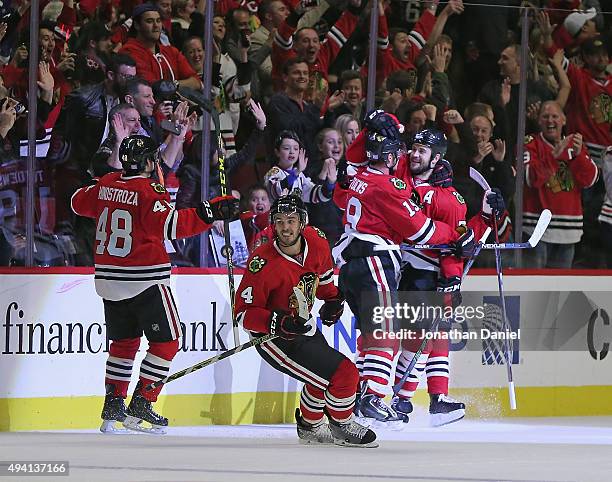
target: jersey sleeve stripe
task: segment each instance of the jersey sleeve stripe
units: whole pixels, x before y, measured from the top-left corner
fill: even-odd
[[[427,242],[433,235],[435,231],[435,224],[431,219],[427,218],[426,222],[419,231],[412,236],[409,236],[408,239],[416,244],[423,244]]]

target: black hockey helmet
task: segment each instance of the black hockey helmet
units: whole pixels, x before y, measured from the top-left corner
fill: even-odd
[[[398,139],[391,139],[375,132],[373,132],[368,134],[366,141],[366,156],[369,163],[375,163],[384,162],[389,169],[395,168],[402,154],[405,153],[406,148],[404,142]]]
[[[156,161],[159,147],[155,141],[149,137],[141,135],[131,135],[122,140],[119,150],[119,159],[126,174],[137,174],[142,172],[145,168],[148,160]]]
[[[298,214],[303,229],[306,225],[308,221],[307,209],[301,197],[295,194],[288,194],[290,195],[282,196],[275,200],[270,209],[270,224],[274,225],[274,217],[278,214],[283,214],[290,215],[296,213]]]
[[[440,154],[440,159],[442,159],[446,153],[448,146],[448,141],[446,135],[442,132],[436,129],[423,129],[414,136],[413,143],[426,146],[431,149],[431,160],[435,159],[436,154]]]

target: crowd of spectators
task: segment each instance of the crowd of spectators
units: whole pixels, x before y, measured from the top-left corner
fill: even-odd
[[[269,205],[277,196],[298,191],[308,205],[310,223],[324,232],[332,245],[342,233],[342,215],[332,201],[336,181],[346,166],[345,152],[362,127],[368,81],[376,84],[375,106],[395,114],[403,125],[407,147],[418,130],[434,126],[445,132],[450,142],[447,157],[454,170],[454,184],[466,202],[469,216],[481,209],[482,190],[469,176],[470,166],[480,171],[492,186],[500,189],[512,214],[522,205],[524,237],[529,235],[542,209],[551,209],[553,220],[538,249],[525,255],[524,268],[612,268],[612,12],[596,0],[472,1],[465,5],[461,0],[378,0],[377,70],[368,68],[369,19],[373,0],[215,0],[211,52],[205,52],[206,0],[41,0],[40,7],[35,186],[35,264],[91,266],[97,226],[71,212],[70,199],[76,189],[107,173],[121,169],[117,146],[130,134],[146,134],[159,144],[160,176],[178,207],[194,206],[199,200],[202,182],[202,133],[210,128],[201,121],[206,96],[202,94],[205,55],[212,55],[212,89],[209,97],[219,116],[219,136],[213,131],[210,137],[209,198],[220,193],[219,158],[223,157],[231,193],[242,200],[244,212],[239,223],[248,250],[265,240]],[[0,265],[12,266],[24,264],[29,34],[30,0],[0,1]],[[166,245],[175,266],[199,266],[200,238]],[[517,160],[520,80],[527,70],[526,140],[524,158]],[[528,61],[521,65],[521,11],[528,9],[530,19]],[[524,186],[516,186],[517,168],[524,168]],[[516,228],[505,224],[501,229],[515,237]],[[219,223],[214,230],[220,236],[224,227]],[[483,256],[480,266],[491,262]]]

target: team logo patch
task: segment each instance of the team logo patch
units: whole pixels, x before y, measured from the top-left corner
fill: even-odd
[[[313,227],[317,233],[321,238],[326,239],[326,237],[325,233],[318,228],[313,226]]]
[[[406,187],[406,183],[400,179],[396,177],[392,177],[392,178],[388,180],[392,182],[390,183],[394,185],[392,186],[399,191],[403,191]]]
[[[312,272],[308,272],[300,276],[297,286],[304,294],[310,308],[314,305],[316,292],[319,282],[319,278],[317,274]],[[298,303],[296,297],[292,292],[289,299],[289,305],[292,310],[298,310]]]
[[[456,198],[459,203],[464,204],[465,204],[465,200],[464,199],[460,193],[456,191],[453,191],[452,193]]]
[[[249,263],[248,268],[249,272],[254,273],[261,271],[261,270],[267,262],[266,260],[257,255],[253,257]]]
[[[533,141],[534,137],[530,135],[526,135],[524,140],[524,144],[527,144]]]
[[[156,193],[162,194],[166,192],[166,190],[164,186],[158,183],[152,182],[151,185],[153,189]]]
[[[397,190],[405,190],[406,188],[406,183],[402,180],[394,177],[390,179],[390,181]]]

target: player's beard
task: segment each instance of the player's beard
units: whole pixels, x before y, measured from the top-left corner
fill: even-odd
[[[277,231],[276,235],[278,242],[279,246],[282,248],[289,248],[295,246],[295,244],[299,241],[301,233],[301,231],[298,231],[295,235],[294,237],[289,237],[289,238],[282,235],[282,231],[280,234]]]

